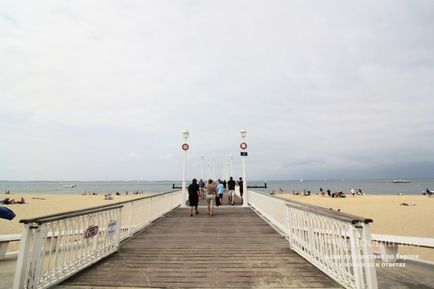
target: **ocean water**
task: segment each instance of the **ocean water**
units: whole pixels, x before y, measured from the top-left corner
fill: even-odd
[[[409,183],[393,183],[393,179],[378,179],[374,180],[325,180],[285,181],[267,181],[267,192],[273,192],[271,191],[279,192],[280,188],[285,192],[301,192],[309,190],[311,193],[315,193],[319,192],[321,187],[326,192],[329,188],[332,193],[340,191],[348,193],[352,188],[355,189],[360,188],[364,194],[381,195],[391,195],[400,193],[402,194],[415,195],[419,195],[427,189],[434,190],[434,179],[414,179]],[[257,182],[250,182],[249,186]]]
[[[100,193],[114,193],[119,192],[123,194],[127,192],[132,193],[137,191],[142,192],[164,192],[172,190],[172,184],[176,182],[163,181],[159,182],[137,181],[0,181],[0,192],[3,193],[8,190],[12,193],[28,194],[32,193],[47,194],[80,194],[86,192],[102,194]],[[71,189],[70,185],[76,186]]]
[[[0,181],[0,192],[3,193],[8,189],[11,193],[20,194],[80,194],[85,192],[106,193],[114,193],[119,192],[123,194],[126,192],[166,192],[172,190],[172,184],[178,186],[182,185],[180,181],[91,181],[87,182],[79,181]],[[427,189],[434,190],[434,179],[414,179],[409,183],[394,184],[391,179],[386,179],[382,180],[309,180],[267,181],[267,189],[253,189],[270,193],[274,191],[278,193],[281,188],[284,192],[302,192],[307,189],[313,193],[319,192],[321,187],[325,192],[328,188],[333,192],[339,191],[348,192],[353,188],[360,188],[365,194],[404,194],[419,195]],[[248,185],[263,185],[265,181],[248,181]],[[73,188],[64,187],[70,185],[77,185]]]

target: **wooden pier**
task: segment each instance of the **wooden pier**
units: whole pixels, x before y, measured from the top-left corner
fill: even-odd
[[[341,286],[297,254],[290,250],[288,242],[252,210],[248,208],[226,206],[215,208],[214,216],[208,216],[205,206],[199,208],[200,214],[190,217],[186,208],[178,208],[122,244],[118,252],[73,276],[55,287],[64,289],[89,288],[341,288]]]

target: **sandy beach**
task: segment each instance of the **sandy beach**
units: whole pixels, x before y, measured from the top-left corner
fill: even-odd
[[[371,225],[371,233],[394,235],[410,236],[434,238],[434,197],[406,195],[375,195],[340,198],[333,198],[316,195],[310,196],[298,196],[291,194],[276,194],[276,197],[302,202],[336,210],[340,209],[343,212],[374,219]],[[425,260],[434,261],[434,249],[419,248],[406,246],[399,246],[399,254],[418,254],[420,258]],[[402,203],[414,204],[414,206],[407,206],[399,205]]]

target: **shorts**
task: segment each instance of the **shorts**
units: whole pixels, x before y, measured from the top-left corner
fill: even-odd
[[[221,198],[223,198],[223,193],[219,193],[218,196]]]
[[[209,208],[212,208],[215,200],[215,196],[213,195],[208,195],[207,193],[206,198],[207,204]]]
[[[197,197],[195,198],[189,198],[189,206],[190,206],[194,207],[193,206],[197,207],[198,205],[198,203],[199,201]]]
[[[229,190],[228,192],[228,196],[231,197],[233,197],[235,195],[235,191],[233,190]]]

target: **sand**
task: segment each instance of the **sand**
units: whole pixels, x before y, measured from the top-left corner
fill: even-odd
[[[372,233],[392,235],[410,236],[421,237],[434,238],[434,197],[401,195],[377,195],[361,196],[342,198],[333,198],[316,195],[310,196],[297,196],[290,194],[276,194],[275,196],[280,198],[302,202],[336,210],[339,209],[344,212],[364,217],[374,219],[370,226]],[[421,248],[405,246],[399,246],[399,254],[418,254],[420,258],[425,260],[434,261],[434,249]],[[399,205],[402,203],[414,203],[414,206],[407,206]]]

